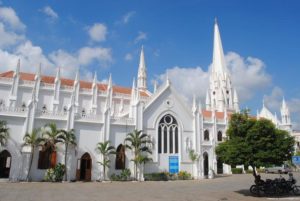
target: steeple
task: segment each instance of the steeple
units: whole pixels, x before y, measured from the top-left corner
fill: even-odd
[[[97,73],[95,71],[94,75],[92,87],[93,89],[97,84]]]
[[[138,73],[138,80],[137,84],[138,90],[146,91],[147,89],[147,73],[144,54],[144,50],[143,45],[141,51],[140,55],[140,59]]]
[[[206,110],[210,110],[211,108],[211,103],[209,95],[209,93],[207,90],[206,97],[206,103],[205,101],[206,105]]]
[[[225,62],[223,49],[221,40],[219,28],[217,22],[215,18],[214,31],[214,37],[213,54],[213,58],[212,71],[220,76],[225,76],[226,70],[226,64]]]
[[[58,67],[57,70],[55,79],[55,83],[59,81],[60,79],[60,67]]]
[[[19,75],[20,71],[20,60],[19,58],[17,64],[16,69],[13,76],[15,77],[15,76]]]
[[[74,82],[74,86],[78,84],[77,83],[79,82],[79,69],[77,69]]]
[[[215,19],[214,29],[213,52],[212,66],[210,73],[210,80],[209,78],[210,84],[209,90],[210,98],[210,105],[212,110],[218,109],[218,111],[231,110],[236,110],[237,108],[234,102],[234,94],[231,82],[229,73],[226,66],[220,33],[218,25]]]
[[[36,75],[35,76],[35,80],[40,78],[41,76],[41,63],[40,63],[38,68],[37,69]]]
[[[131,92],[131,105],[133,105],[135,100],[135,93],[136,87],[135,82],[135,78],[133,78],[133,80]]]
[[[59,109],[59,104],[60,88],[61,84],[60,75],[60,67],[58,67],[57,70],[55,79],[54,84],[54,94],[53,105],[53,109],[54,111],[58,111]]]
[[[15,107],[16,105],[18,90],[19,83],[20,77],[20,59],[18,59],[18,61],[15,71],[13,75],[13,80],[10,92],[9,101],[10,108],[11,107]]]
[[[79,92],[80,88],[79,75],[79,69],[78,67],[76,74],[74,82],[73,90],[74,98],[75,111],[77,114],[79,107]]]
[[[291,125],[290,113],[284,97],[283,97],[281,109],[281,113],[282,123],[284,125]]]
[[[195,113],[196,112],[198,108],[197,109],[196,99],[195,95],[193,95],[193,99],[192,112]]]
[[[238,96],[235,88],[234,90],[234,101],[233,99],[234,108],[235,112],[239,112],[239,103]]]
[[[112,96],[113,90],[112,81],[112,77],[110,73],[107,87],[107,96],[106,105],[106,109],[111,108],[112,106]]]
[[[97,79],[97,74],[95,71],[94,75],[92,87],[92,110],[93,114],[96,114],[97,112],[97,102],[98,94]]]

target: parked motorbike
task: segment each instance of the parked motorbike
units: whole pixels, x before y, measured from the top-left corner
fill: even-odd
[[[291,192],[292,192],[296,195],[300,195],[300,186],[296,186],[296,181],[294,178],[292,173],[289,173],[289,178],[287,181],[286,179],[282,177],[274,179],[275,180],[267,179],[266,181],[262,180],[260,175],[255,176],[255,184],[250,187],[250,192],[256,196],[260,196],[264,194],[268,196],[277,196],[289,194]]]

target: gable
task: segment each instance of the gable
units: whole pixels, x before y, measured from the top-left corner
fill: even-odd
[[[166,114],[171,114],[175,117],[179,124],[181,124],[184,130],[192,130],[193,123],[191,123],[193,119],[191,108],[188,107],[183,99],[176,91],[171,85],[166,85],[158,92],[154,94],[152,98],[145,107],[143,117],[143,124],[145,127],[155,129],[155,127],[160,118]]]

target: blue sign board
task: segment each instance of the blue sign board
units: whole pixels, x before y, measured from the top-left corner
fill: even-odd
[[[179,163],[178,156],[169,156],[169,172],[173,174],[178,173],[179,171]]]
[[[300,156],[293,156],[292,159],[293,164],[298,165],[300,165]]]

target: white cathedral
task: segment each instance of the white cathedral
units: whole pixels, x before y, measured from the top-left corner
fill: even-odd
[[[206,178],[212,174],[231,174],[231,167],[219,161],[215,153],[215,147],[225,139],[229,119],[231,114],[239,111],[238,95],[234,87],[226,65],[218,26],[215,22],[214,29],[213,59],[206,99],[204,107],[193,98],[192,106],[185,102],[183,97],[177,92],[168,78],[158,87],[154,86],[154,91],[150,92],[147,87],[147,73],[143,48],[140,55],[140,60],[137,77],[137,85],[134,80],[131,88],[122,87],[113,85],[111,75],[107,84],[97,83],[96,73],[92,82],[80,81],[78,71],[74,80],[66,79],[61,77],[59,67],[55,76],[42,75],[40,66],[35,74],[20,71],[20,60],[14,71],[0,73],[0,120],[6,120],[10,135],[7,143],[0,151],[0,178],[8,178],[13,181],[25,180],[28,169],[30,149],[22,146],[25,133],[30,132],[35,128],[39,128],[48,123],[55,123],[59,129],[74,129],[77,140],[77,150],[70,149],[67,163],[69,180],[99,180],[103,175],[103,171],[99,164],[100,155],[96,150],[96,143],[109,140],[117,151],[117,157],[112,156],[108,175],[119,172],[125,168],[129,168],[133,173],[132,152],[124,148],[124,140],[127,134],[135,129],[141,130],[149,135],[154,143],[152,147],[152,161],[146,164],[144,170],[138,170],[145,173],[160,172],[164,171],[168,172],[189,171],[195,179]],[[288,108],[283,100],[281,112],[282,119],[281,121],[264,106],[258,114],[258,118],[262,117],[269,118],[279,127],[291,131],[291,122]],[[36,181],[42,180],[46,170],[49,166],[49,162],[45,161],[43,150],[36,149],[30,174],[31,178]],[[64,163],[64,146],[58,146],[56,152],[55,163]],[[189,152],[193,148],[200,156],[199,161],[194,164],[189,157]]]

